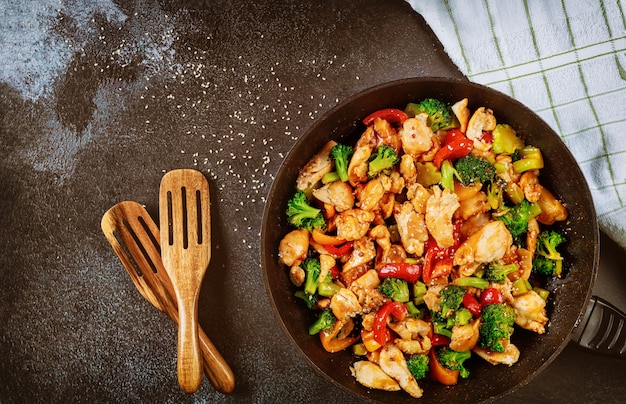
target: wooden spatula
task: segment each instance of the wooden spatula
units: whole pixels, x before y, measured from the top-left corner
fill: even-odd
[[[179,319],[175,294],[170,279],[163,266],[160,254],[160,234],[159,229],[145,209],[138,202],[126,201],[117,204],[106,212],[101,221],[101,227],[105,235],[136,287],[143,296],[158,309],[164,312],[174,321],[178,324]],[[232,370],[200,326],[198,332],[205,373],[216,390],[225,393],[233,392],[235,385],[235,379]]]
[[[161,180],[159,197],[160,235],[162,260],[173,286],[179,311],[178,352],[177,362],[179,383],[184,392],[196,392],[202,381],[202,370],[199,352],[197,323],[198,299],[203,278],[211,258],[210,201],[208,181],[201,172],[191,169],[180,169],[167,172]]]

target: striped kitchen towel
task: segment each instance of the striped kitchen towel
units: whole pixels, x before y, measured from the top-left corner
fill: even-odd
[[[626,250],[626,18],[621,0],[503,0],[407,0],[413,9],[421,14],[442,43],[449,56],[469,80],[492,87],[515,98],[536,112],[559,133],[579,163],[591,189],[601,229]]]

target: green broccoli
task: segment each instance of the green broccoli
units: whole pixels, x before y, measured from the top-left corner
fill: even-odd
[[[492,133],[493,139],[492,149],[495,154],[512,154],[524,147],[524,141],[518,137],[514,129],[507,124],[497,124]]]
[[[302,299],[308,308],[311,309],[316,305],[318,299],[316,295],[312,294],[308,294],[302,290],[299,290],[295,292],[295,297]]]
[[[313,335],[317,334],[321,331],[328,329],[334,326],[336,319],[330,308],[325,308],[320,314],[318,318],[309,328],[309,335]]]
[[[323,279],[319,281],[318,286],[318,295],[325,297],[331,297],[339,291],[342,288],[334,282],[332,276],[329,272]]]
[[[378,286],[378,290],[384,295],[390,298],[394,301],[404,303],[409,301],[410,297],[408,283],[404,280],[397,278],[389,277],[384,279],[382,283]]]
[[[429,359],[428,355],[424,354],[415,354],[409,356],[406,360],[407,365],[409,370],[415,379],[419,380],[424,378],[429,370]]]
[[[388,145],[384,144],[378,146],[374,154],[370,157],[368,169],[368,178],[373,178],[382,173],[386,173],[390,172],[391,168],[398,163],[400,159],[395,149]]]
[[[439,306],[441,307],[441,314],[443,318],[449,318],[460,306],[462,302],[463,296],[465,295],[466,291],[465,287],[460,286],[451,284],[444,288],[439,292],[440,298]]]
[[[440,100],[432,98],[427,98],[417,103],[410,103],[405,107],[405,112],[410,118],[422,113],[428,114],[428,120],[427,122],[433,132],[434,132],[440,129],[449,129],[458,126],[458,122],[450,107]]]
[[[461,307],[455,311],[454,316],[449,318],[448,321],[452,320],[452,322],[449,326],[460,325],[466,325],[471,321],[473,317],[471,313],[467,308]]]
[[[308,257],[303,261],[302,266],[305,272],[304,292],[309,295],[314,295],[317,291],[318,284],[321,271],[321,265],[319,260],[314,258]]]
[[[504,223],[511,234],[514,240],[517,244],[521,244],[521,238],[527,231],[529,220],[537,216],[541,213],[541,208],[535,203],[531,203],[524,198],[520,203],[509,208],[501,215],[496,218]]]
[[[513,170],[517,173],[521,173],[530,170],[540,169],[544,167],[544,163],[541,151],[539,148],[532,146],[526,146],[520,150],[516,150],[515,157],[512,164],[513,166]]]
[[[453,370],[458,370],[460,378],[468,378],[470,373],[468,369],[464,366],[464,362],[471,357],[471,351],[469,350],[458,352],[451,349],[447,347],[445,347],[436,351],[437,357],[442,365],[447,368]]]
[[[462,182],[462,178],[460,176],[458,172],[454,167],[450,160],[444,160],[441,165],[440,171],[441,173],[441,179],[440,183],[444,188],[448,188],[450,191],[454,192],[454,178]]]
[[[519,270],[518,266],[514,263],[508,264],[503,264],[495,262],[491,262],[486,268],[483,275],[483,278],[491,282],[500,283],[504,283],[508,275]]]
[[[489,287],[489,280],[476,276],[469,276],[467,277],[461,277],[454,279],[453,283],[456,285],[466,287],[473,287],[479,289],[485,289]]]
[[[338,175],[340,179],[344,182],[348,181],[348,168],[353,151],[353,147],[348,145],[341,144],[337,144],[331,148],[331,156],[335,162],[335,168]]]
[[[486,159],[471,153],[456,160],[454,166],[460,178],[460,181],[466,186],[478,183],[485,184],[494,182],[496,179],[496,169],[494,165]]]
[[[288,202],[286,213],[288,218],[289,223],[298,228],[311,231],[314,229],[325,230],[326,226],[326,221],[323,216],[321,210],[310,205],[309,201],[306,195],[303,191],[297,191],[294,195]]]
[[[548,276],[556,276],[560,277],[562,273],[562,263],[563,259],[561,254],[557,251],[557,247],[566,241],[566,238],[561,234],[553,230],[545,230],[538,235],[536,248],[532,271],[535,273]]]
[[[505,303],[490,304],[483,307],[481,316],[482,320],[479,329],[479,336],[478,345],[483,348],[492,351],[503,353],[506,345],[509,341],[514,330],[515,312],[512,307]]]

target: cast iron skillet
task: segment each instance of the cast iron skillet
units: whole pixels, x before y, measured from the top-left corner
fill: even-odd
[[[404,392],[387,392],[367,389],[356,382],[350,373],[349,367],[355,360],[348,351],[334,354],[327,353],[322,347],[318,338],[309,336],[308,327],[315,318],[294,295],[296,289],[290,282],[287,268],[278,264],[277,252],[279,241],[292,228],[286,223],[285,212],[287,201],[295,191],[295,181],[299,170],[330,139],[342,142],[354,141],[364,130],[361,120],[370,113],[383,108],[394,107],[402,109],[409,102],[434,97],[451,104],[467,96],[471,112],[481,106],[491,108],[499,122],[510,124],[530,144],[537,146],[542,150],[546,163],[539,180],[567,205],[570,214],[567,222],[557,225],[557,229],[564,231],[569,241],[563,249],[565,272],[564,279],[552,281],[548,286],[553,298],[548,307],[549,322],[546,334],[540,336],[517,327],[512,339],[522,353],[517,364],[509,368],[503,365],[493,366],[475,356],[469,365],[471,375],[470,379],[460,381],[456,386],[448,387],[426,380],[418,382],[425,392],[420,402],[477,402],[495,399],[524,385],[552,362],[568,343],[571,333],[580,320],[589,301],[599,262],[599,233],[592,198],[582,172],[573,157],[559,137],[548,125],[529,109],[515,100],[492,89],[465,81],[434,78],[416,78],[396,81],[367,90],[341,103],[316,122],[296,143],[281,166],[270,190],[263,217],[261,255],[264,280],[275,313],[284,330],[299,352],[330,382],[367,400],[394,402],[417,402]]]

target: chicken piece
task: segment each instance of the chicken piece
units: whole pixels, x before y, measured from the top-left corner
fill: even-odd
[[[459,128],[462,133],[466,133],[468,123],[470,116],[470,111],[468,107],[468,100],[469,99],[465,98],[452,105],[451,109],[457,118],[460,124],[460,128]]]
[[[375,289],[380,285],[380,279],[378,275],[377,271],[372,269],[367,271],[367,272],[355,280],[351,286],[351,288],[354,286],[358,286],[362,288]]]
[[[397,132],[394,128],[388,121],[383,119],[377,118],[374,122],[374,130],[378,137],[381,139],[382,143],[387,145],[393,148],[396,152],[400,150],[402,144],[399,136]]]
[[[387,344],[380,349],[379,365],[384,372],[398,382],[401,388],[415,398],[420,398],[423,393],[417,382],[409,370],[403,353],[399,348],[392,344]]]
[[[417,115],[413,118],[406,119],[402,127],[399,132],[404,152],[409,154],[416,155],[426,152],[433,146],[433,138],[434,134],[427,123],[428,115],[424,113]]]
[[[540,232],[539,224],[536,218],[531,218],[528,222],[527,232],[526,239],[526,246],[527,250],[534,254],[537,244],[537,238]]]
[[[424,215],[415,211],[412,204],[408,201],[402,204],[396,211],[394,215],[395,217],[402,244],[407,253],[413,254],[419,256],[423,255],[424,251],[424,246],[428,238],[428,231],[424,219]]]
[[[439,187],[433,187],[433,193],[427,201],[425,218],[427,229],[435,240],[440,248],[444,248],[452,246],[455,241],[453,231],[452,217],[460,205],[457,196],[447,188],[442,192]]]
[[[386,225],[382,224],[374,226],[369,232],[369,235],[378,245],[384,253],[389,251],[391,247],[391,236],[389,231]]]
[[[359,200],[358,204],[359,208],[368,211],[373,211],[377,209],[381,200],[385,194],[385,190],[381,180],[376,177],[368,182],[360,191],[358,196]]]
[[[478,231],[486,224],[491,220],[491,215],[487,213],[479,213],[479,214],[472,216],[462,223],[459,233],[461,239],[466,239]]]
[[[563,221],[567,219],[568,215],[568,210],[561,202],[557,200],[551,192],[542,186],[538,185],[541,189],[540,196],[537,202],[543,212],[536,218],[539,222],[546,225],[550,225],[557,221]]]
[[[368,161],[378,142],[374,131],[373,126],[368,126],[355,145],[353,154],[348,167],[348,175],[349,181],[352,186],[356,186],[359,182],[367,182]]]
[[[540,295],[533,291],[528,292],[515,297],[512,306],[514,309],[516,314],[515,323],[522,328],[541,334],[545,333],[545,326],[548,320],[545,307],[546,303],[541,297]]]
[[[432,345],[431,340],[428,335],[431,331],[431,327],[430,323],[419,319],[408,317],[401,321],[389,323],[389,327],[397,333],[401,337],[394,340],[394,344],[403,352],[407,354],[421,354],[426,353],[431,349]]]
[[[428,287],[426,294],[424,295],[424,299],[425,303],[429,310],[437,312],[441,311],[440,303],[440,297],[439,292],[447,285],[436,285]]]
[[[306,276],[304,269],[299,265],[295,265],[290,268],[289,275],[289,277],[291,281],[294,285],[298,287],[302,285],[304,283]]]
[[[401,157],[400,161],[399,168],[400,173],[404,179],[406,184],[414,184],[417,180],[417,170],[414,159],[410,154],[405,153]]]
[[[531,170],[523,173],[519,180],[519,185],[522,189],[524,193],[526,199],[530,202],[537,202],[540,197],[542,188],[539,183],[538,178],[539,170]]]
[[[468,122],[468,126],[465,134],[467,138],[473,140],[474,144],[474,148],[480,151],[488,151],[491,147],[491,143],[488,143],[482,140],[483,135],[483,131],[493,131],[496,126],[496,119],[491,109],[480,107],[474,113]]]
[[[341,212],[349,209],[353,207],[355,202],[352,187],[348,184],[341,181],[335,181],[325,185],[320,188],[313,190],[313,196],[320,201],[326,204],[329,204],[334,206],[337,212]]]
[[[337,230],[337,237],[349,241],[354,241],[363,238],[367,233],[371,223],[375,217],[375,213],[356,208],[352,208],[342,212],[335,217],[335,223]]]
[[[429,322],[416,318],[409,317],[405,317],[403,320],[389,323],[389,327],[399,335],[401,339],[411,340],[412,339],[416,339],[420,337],[428,336],[431,330],[431,325]]]
[[[489,204],[487,195],[482,191],[474,194],[470,197],[459,201],[459,209],[455,212],[456,216],[460,216],[463,220],[467,220],[471,217],[481,213],[489,211],[491,208]]]
[[[513,283],[510,279],[506,278],[503,283],[496,283],[494,282],[490,283],[490,287],[498,290],[502,296],[504,302],[510,305],[513,304],[514,298],[512,294],[512,287]]]
[[[450,349],[461,352],[474,348],[478,342],[480,323],[479,319],[476,319],[465,325],[455,325],[452,329],[452,334],[451,341],[449,345]]]
[[[418,183],[413,183],[407,190],[407,197],[411,202],[415,211],[422,214],[426,214],[426,208],[428,199],[430,198],[431,194],[424,186]]]
[[[518,259],[520,269],[519,274],[519,278],[523,279],[528,280],[532,271],[532,263],[534,254],[527,249],[521,248],[517,248],[516,252]]]
[[[343,323],[362,312],[362,307],[359,302],[357,297],[353,292],[346,288],[341,288],[338,292],[333,295],[331,299],[330,307],[337,320]]]
[[[386,301],[384,295],[375,287],[370,287],[358,281],[373,271],[378,280],[377,274],[375,270],[370,270],[351,284],[349,289],[357,296],[358,301],[362,308],[360,314],[375,313]]]
[[[474,346],[473,352],[490,363],[494,365],[501,364],[505,364],[511,366],[517,362],[520,355],[520,351],[514,344],[510,343],[505,347],[505,351],[502,353],[487,350],[478,346]]]
[[[477,263],[488,263],[502,258],[513,243],[512,237],[505,224],[497,219],[488,223],[475,233],[473,234],[460,245],[455,254],[453,263],[458,266],[462,266]]]
[[[396,169],[392,169],[391,173],[389,174],[390,184],[389,188],[386,188],[386,191],[396,194],[400,194],[404,188],[406,183],[405,179],[403,177],[400,172]],[[379,177],[383,177],[380,174]]]
[[[329,141],[300,171],[296,183],[297,190],[303,191],[311,187],[321,180],[324,175],[332,171],[333,167],[333,161],[331,157],[331,149],[338,143],[334,141]]]
[[[387,219],[392,216],[394,211],[395,205],[396,195],[395,193],[387,192],[383,196],[378,205],[379,209],[379,213],[383,219]]]
[[[328,254],[320,254],[319,261],[320,259],[320,273],[319,277],[320,281],[325,279],[332,269],[336,264],[336,261],[334,257]]]
[[[297,229],[299,230],[294,230],[286,234],[280,242],[278,252],[279,262],[291,267],[291,266],[298,265],[306,258],[309,246],[309,238],[310,236],[308,231],[303,229]]]
[[[354,241],[352,252],[351,252],[347,262],[343,264],[342,272],[348,272],[354,269],[368,264],[376,258],[376,248],[374,242],[368,238],[364,237]]]
[[[363,360],[354,363],[350,369],[353,376],[359,383],[368,388],[378,389],[388,391],[398,391],[401,389],[399,384],[382,370],[380,366],[370,361]]]

